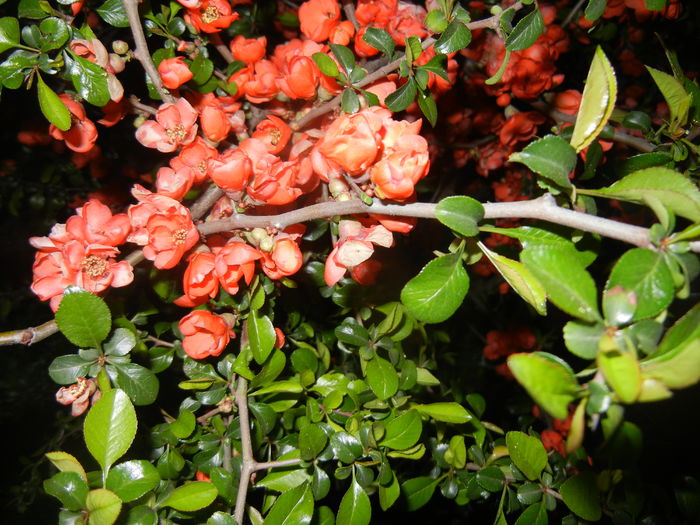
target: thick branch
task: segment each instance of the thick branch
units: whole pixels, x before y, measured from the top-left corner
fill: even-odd
[[[255,460],[253,456],[248,407],[248,383],[246,379],[239,376],[235,396],[235,402],[238,407],[241,442],[242,464],[241,473],[234,513],[234,517],[237,524],[242,524],[250,478],[254,471],[255,465]]]
[[[164,102],[169,103],[175,103],[175,99],[164,87],[157,69],[152,61],[141,22],[138,10],[138,0],[122,0],[128,19],[130,27],[135,43],[134,55],[141,64],[157,91],[161,96]]]
[[[27,345],[31,345],[44,339],[58,332],[58,328],[55,321],[51,320],[36,327],[31,327],[24,329],[4,332],[0,333],[0,346],[18,344]]]

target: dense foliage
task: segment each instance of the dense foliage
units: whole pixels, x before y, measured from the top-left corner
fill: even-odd
[[[542,525],[549,522],[692,523],[700,517],[700,488],[690,461],[667,472],[645,467],[642,422],[656,407],[683,414],[677,398],[700,381],[700,312],[696,280],[700,270],[700,191],[697,186],[700,103],[696,58],[688,48],[698,22],[694,9],[677,0],[477,1],[324,0],[261,2],[230,0],[0,0],[0,85],[18,146],[0,165],[3,212],[38,229],[28,241],[34,251],[31,290],[47,307],[29,310],[31,327],[0,333],[0,344],[60,349],[47,366],[60,404],[70,406],[70,416],[50,430],[32,471],[56,502],[59,524],[359,524],[417,518]],[[19,296],[7,296],[1,304],[4,319],[18,319]]]

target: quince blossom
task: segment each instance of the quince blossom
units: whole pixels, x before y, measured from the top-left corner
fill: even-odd
[[[185,98],[181,98],[174,104],[168,103],[161,105],[156,114],[155,121],[149,120],[143,123],[136,131],[136,139],[144,146],[157,149],[162,152],[173,152],[180,146],[193,142],[197,133],[197,122],[198,113]]]
[[[222,317],[205,310],[195,310],[179,321],[179,328],[184,337],[182,342],[185,353],[193,359],[203,359],[207,357],[220,355],[229,342],[230,338],[230,328]]]

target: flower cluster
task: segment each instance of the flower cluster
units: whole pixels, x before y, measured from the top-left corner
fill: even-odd
[[[483,354],[484,358],[490,361],[500,361],[510,355],[517,352],[529,352],[536,349],[537,339],[530,329],[524,326],[510,326],[507,330],[503,331],[495,330],[491,330],[487,333],[486,338],[487,343],[483,350]],[[497,373],[506,377],[513,377],[505,362],[502,362],[496,366]]]

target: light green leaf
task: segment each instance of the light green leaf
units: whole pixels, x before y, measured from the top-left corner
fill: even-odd
[[[663,383],[666,387],[675,389],[688,387],[700,381],[700,339],[696,338],[684,344],[680,345],[658,357],[642,362],[642,369],[645,375]]]
[[[429,502],[439,481],[426,475],[421,477],[413,478],[406,481],[401,485],[401,491],[406,499],[407,507],[409,511],[414,511],[422,507]]]
[[[547,453],[541,441],[537,438],[518,431],[511,431],[506,434],[506,444],[508,448],[509,454],[515,465],[528,479],[533,480],[539,478],[540,474],[547,464]]]
[[[69,510],[79,510],[83,509],[89,489],[86,481],[76,471],[64,471],[56,474],[43,482],[43,488],[46,493],[57,498],[61,502],[62,506]]]
[[[160,505],[167,506],[179,511],[188,512],[192,512],[206,507],[214,501],[218,493],[217,489],[212,483],[203,481],[193,481],[185,484],[174,489]]]
[[[434,45],[434,48],[437,53],[449,54],[458,51],[467,47],[471,41],[472,35],[468,27],[460,21],[455,19],[447,27]]]
[[[568,350],[575,355],[584,359],[594,359],[598,352],[600,338],[605,334],[605,327],[603,323],[590,324],[575,320],[570,320],[564,327],[563,332],[564,340]]]
[[[632,403],[638,398],[642,384],[642,378],[639,364],[634,356],[628,352],[614,350],[606,352],[600,351],[597,357],[597,365],[608,383],[618,396],[623,403]]]
[[[532,46],[545,29],[544,20],[539,10],[536,6],[533,11],[521,19],[516,25],[513,30],[506,39],[505,46],[508,51],[517,51],[526,49]]]
[[[369,525],[371,518],[371,506],[369,497],[353,477],[352,483],[342,498],[338,511],[336,521],[336,525]]]
[[[508,365],[515,378],[528,392],[533,399],[552,416],[559,419],[566,419],[568,412],[568,405],[576,398],[579,388],[575,376],[564,366],[543,356],[526,353],[516,353],[508,357]]]
[[[136,434],[137,426],[137,420],[135,411],[129,398],[121,389],[114,389],[105,393],[89,411],[84,424],[84,436],[87,448],[105,472],[109,470],[110,466],[128,450]]]
[[[668,330],[659,344],[657,350],[650,357],[649,361],[660,361],[660,357],[678,350],[681,347],[700,338],[700,303],[696,303],[688,312],[675,322],[673,326]]]
[[[117,386],[125,391],[135,405],[140,406],[150,405],[156,400],[159,389],[159,382],[155,374],[150,370],[142,366],[135,363],[121,363],[112,365],[116,370],[116,377],[112,378]]]
[[[484,218],[484,209],[482,204],[474,199],[464,196],[452,196],[443,199],[436,205],[435,212],[436,218],[442,223],[461,235],[468,237],[472,237],[479,234],[478,223]]]
[[[386,424],[384,437],[379,444],[386,447],[397,450],[404,450],[414,445],[420,437],[422,430],[422,424],[421,419],[417,411],[413,410],[409,410],[390,421]]]
[[[298,468],[294,469],[272,472],[256,483],[256,485],[280,492],[286,492],[310,480],[310,475],[302,468]]]
[[[488,249],[483,243],[479,243],[479,247],[502,276],[515,291],[522,298],[536,310],[541,315],[546,315],[546,293],[544,288],[534,275],[529,271],[525,265],[517,261],[512,260]]]
[[[407,310],[420,320],[429,323],[437,323],[448,319],[457,309],[461,305],[469,287],[469,278],[463,267],[460,254],[454,253],[441,256],[429,262],[416,277],[412,278],[404,287],[401,293],[401,301],[406,306]]]
[[[122,502],[118,496],[109,490],[98,488],[89,492],[86,499],[86,508],[89,514],[88,521],[88,525],[112,525],[117,519],[121,510]]]
[[[571,139],[571,144],[578,153],[588,146],[600,133],[607,123],[613,111],[617,95],[617,84],[614,70],[601,48],[597,46],[587,77],[577,118]]]
[[[106,337],[111,327],[111,314],[105,302],[100,298],[86,291],[79,291],[64,294],[55,317],[58,327],[68,340],[77,346],[97,348]]]
[[[565,312],[580,319],[593,322],[600,319],[597,304],[597,293],[595,283],[573,250],[543,244],[528,246],[521,252],[521,260],[526,267],[544,287],[550,300],[559,308]]]
[[[400,495],[401,490],[400,485],[396,476],[392,470],[392,481],[387,486],[379,484],[379,497],[380,507],[385,511],[391,507],[396,501]]]
[[[57,451],[44,454],[51,462],[52,464],[62,472],[75,472],[85,481],[87,481],[87,476],[84,469],[78,460],[70,454],[62,451]]]
[[[196,424],[196,419],[194,414],[192,411],[185,409],[181,409],[176,420],[172,421],[169,425],[169,429],[176,438],[183,439],[191,435],[195,428]]]
[[[376,355],[372,360],[367,363],[365,371],[365,376],[368,384],[373,393],[381,400],[385,400],[392,396],[397,392],[399,384],[399,378],[397,373],[392,364],[388,361]]]
[[[314,509],[314,500],[307,482],[291,490],[285,492],[281,494],[265,518],[263,525],[308,525],[311,521]]]
[[[673,76],[659,70],[646,66],[647,69],[657,85],[668,105],[672,121],[684,126],[687,121],[689,112],[692,101],[692,96],[686,92],[682,84]]]
[[[582,518],[591,521],[598,521],[601,517],[602,512],[600,504],[600,495],[599,490],[596,484],[595,475],[590,472],[584,472],[566,480],[559,489],[559,491],[565,503],[569,508],[573,512]]]
[[[88,367],[91,363],[86,361],[79,355],[63,355],[55,358],[50,365],[48,371],[51,378],[54,382],[63,385],[68,385],[76,382],[77,378],[86,376]]]
[[[157,469],[149,462],[145,460],[132,460],[120,464],[111,469],[107,477],[105,487],[113,492],[124,502],[130,502],[140,497],[149,491],[155,489],[160,481],[160,476]]]
[[[37,85],[40,108],[42,112],[49,122],[53,124],[62,131],[67,131],[71,126],[71,115],[68,109],[63,102],[53,90],[46,85],[41,75],[37,75]]]
[[[455,424],[465,423],[473,419],[473,416],[461,405],[455,402],[440,402],[436,403],[414,405],[411,407],[420,413],[428,416],[438,421],[442,421]]]
[[[300,457],[305,460],[311,460],[323,451],[328,441],[328,436],[318,424],[308,424],[300,429],[299,434],[299,443]]]
[[[531,143],[520,152],[512,153],[509,158],[509,162],[518,162],[526,165],[529,169],[562,188],[567,189],[572,187],[569,175],[576,165],[577,158],[575,149],[561,137],[553,135],[548,135],[543,138]]]
[[[672,276],[664,257],[662,253],[646,249],[636,248],[627,251],[617,262],[613,268],[605,289],[609,291],[619,286],[626,291],[634,293],[636,300],[636,306],[632,320],[635,321],[652,317],[658,314],[667,308],[673,300],[675,288]],[[605,299],[603,305],[607,319],[608,315]]]
[[[246,321],[246,325],[249,344],[253,357],[258,364],[263,364],[267,359],[274,347],[276,336],[273,325],[270,319],[266,315],[261,316],[257,311],[252,311]]]
[[[4,17],[0,19],[0,53],[12,48],[19,44],[20,38],[20,32],[19,23],[17,19],[13,17]]]
[[[603,188],[592,193],[596,196],[600,196],[644,204],[646,196],[654,197],[675,214],[686,218],[694,222],[700,221],[700,191],[689,178],[671,169],[663,167],[652,167],[637,171],[628,175],[607,188]]]
[[[339,73],[338,67],[336,63],[332,58],[327,55],[323,53],[313,53],[312,58],[320,70],[324,75],[332,77],[337,77]]]

